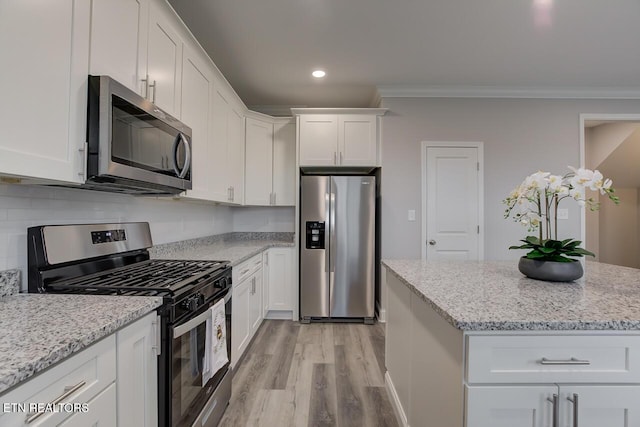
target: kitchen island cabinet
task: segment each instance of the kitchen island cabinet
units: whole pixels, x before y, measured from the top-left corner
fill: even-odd
[[[414,426],[508,427],[531,426],[616,426],[640,425],[640,413],[636,404],[640,395],[640,299],[640,291],[635,286],[640,280],[640,270],[588,262],[585,277],[576,283],[551,283],[532,280],[522,276],[512,262],[437,262],[384,260],[388,288],[386,361],[387,367],[386,384],[402,424]]]

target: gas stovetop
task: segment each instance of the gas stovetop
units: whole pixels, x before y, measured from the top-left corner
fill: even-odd
[[[231,286],[231,268],[227,261],[170,260],[150,259],[149,249],[152,245],[149,223],[120,223],[114,224],[49,225],[32,227],[27,230],[28,242],[28,292],[153,296],[163,296],[167,303],[173,304],[193,295],[208,298]]]
[[[127,266],[112,269],[74,278],[70,280],[61,280],[48,283],[47,288],[51,291],[75,293],[110,294],[124,295],[171,296],[186,287],[191,287],[220,274],[229,264],[224,261],[195,261],[173,260],[147,260]],[[223,289],[228,285],[226,277],[222,277],[219,281],[214,282],[216,288]]]

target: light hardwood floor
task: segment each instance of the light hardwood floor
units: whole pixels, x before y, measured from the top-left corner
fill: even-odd
[[[234,376],[232,398],[220,425],[226,427],[253,426],[279,426],[303,427],[330,426],[349,427],[398,426],[384,386],[384,326],[380,324],[370,325],[338,323],[302,324],[290,321],[266,320],[262,325]]]

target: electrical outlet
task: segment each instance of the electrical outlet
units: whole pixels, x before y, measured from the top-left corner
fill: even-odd
[[[566,220],[569,218],[568,209],[558,209],[557,212],[557,219],[560,220]]]
[[[415,221],[416,219],[416,211],[414,210],[408,210],[408,221]]]

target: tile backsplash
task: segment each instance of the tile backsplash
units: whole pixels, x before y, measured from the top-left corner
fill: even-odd
[[[179,201],[168,198],[145,198],[76,189],[19,185],[0,184],[0,271],[15,268],[22,270],[22,277],[26,277],[27,254],[26,249],[26,229],[35,225],[110,222],[146,221],[150,223],[154,244],[158,244],[199,237],[225,233],[233,231],[232,208],[210,204]],[[22,288],[27,288],[24,282]]]

